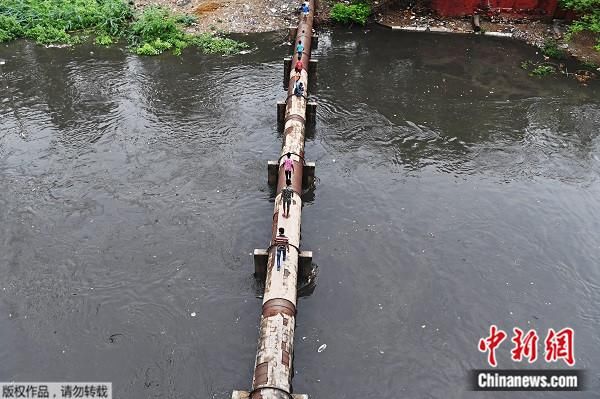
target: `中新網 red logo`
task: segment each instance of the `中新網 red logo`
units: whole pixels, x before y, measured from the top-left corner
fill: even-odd
[[[564,328],[558,331],[551,328],[548,331],[544,340],[544,358],[546,362],[556,362],[562,359],[567,365],[571,366],[575,365],[574,349],[574,330],[571,328]],[[510,341],[514,344],[511,353],[511,359],[516,362],[520,362],[526,359],[530,363],[536,362],[538,355],[538,345],[539,337],[537,332],[533,329],[526,332],[517,327],[513,328],[513,335]],[[487,354],[487,360],[490,366],[497,367],[496,351],[508,336],[506,332],[500,329],[495,325],[490,325],[489,336],[479,339],[478,350]]]

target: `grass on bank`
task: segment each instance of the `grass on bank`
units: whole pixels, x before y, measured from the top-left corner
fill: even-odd
[[[555,67],[550,65],[538,64],[531,61],[525,61],[521,63],[521,68],[529,72],[529,76],[535,76],[540,77],[553,74],[557,72]]]
[[[546,39],[542,48],[542,53],[548,57],[557,59],[561,60],[562,59],[566,59],[567,55],[565,51],[559,48],[556,40],[552,39]]]
[[[348,25],[349,24],[356,24],[365,25],[372,12],[371,6],[363,1],[348,4],[344,3],[337,3],[331,8],[330,15],[331,20],[335,22]]]
[[[571,25],[569,29],[569,36],[585,31],[588,31],[597,35],[597,43],[594,47],[595,50],[600,51],[600,0],[561,0],[560,2],[563,7],[567,9],[573,10],[580,16]]]
[[[0,0],[0,43],[20,38],[29,38],[40,44],[77,44],[90,35],[95,36],[95,43],[101,45],[109,45],[123,38],[127,40],[132,50],[139,55],[157,55],[169,50],[178,56],[187,46],[195,46],[206,53],[221,53],[230,54],[237,53],[248,45],[233,40],[208,34],[192,35],[185,33],[184,28],[196,22],[195,17],[187,15],[177,15],[159,7],[149,7],[138,13],[134,13],[129,3],[123,0]]]

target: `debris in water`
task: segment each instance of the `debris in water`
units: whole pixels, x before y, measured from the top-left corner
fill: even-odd
[[[324,351],[326,349],[327,345],[325,344],[324,344],[320,346],[317,351],[319,352],[317,353],[320,353]]]

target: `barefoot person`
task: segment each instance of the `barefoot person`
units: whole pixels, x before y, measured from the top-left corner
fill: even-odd
[[[294,93],[297,97],[302,97],[304,93],[304,86],[302,82],[298,80],[297,80],[295,84]]]
[[[292,200],[294,193],[293,189],[291,185],[291,180],[287,179],[286,182],[286,187],[283,188],[281,192],[281,196],[283,204],[283,216],[287,218],[288,216],[289,218],[289,212],[292,201]],[[286,209],[287,207],[287,211],[286,213]]]
[[[296,45],[296,49],[298,56],[299,61],[302,57],[303,51],[304,51],[304,47],[301,41],[302,40],[299,40],[297,46]]]
[[[286,181],[289,180],[291,181],[292,173],[294,170],[294,164],[291,158],[291,154],[289,151],[286,155],[286,157],[287,157],[284,162],[284,169],[285,177]]]
[[[303,14],[305,21],[308,15],[310,10],[309,3],[310,2],[306,1],[302,4],[301,9],[301,11]]]
[[[276,263],[277,271],[279,271],[282,262],[285,262],[286,256],[286,252],[289,246],[288,238],[284,234],[284,228],[281,227],[278,229],[279,233],[275,238],[273,244],[277,246]]]

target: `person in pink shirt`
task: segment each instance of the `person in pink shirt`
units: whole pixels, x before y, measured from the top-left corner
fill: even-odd
[[[289,151],[286,155],[287,157],[284,162],[284,167],[285,179],[287,180],[291,180],[292,173],[294,170],[294,164],[291,158],[291,154]]]

